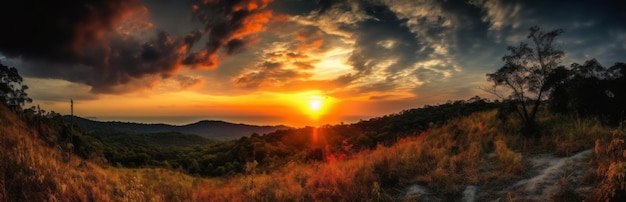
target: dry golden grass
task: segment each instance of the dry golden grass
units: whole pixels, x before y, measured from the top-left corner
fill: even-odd
[[[64,153],[54,147],[47,147],[15,114],[0,106],[0,163],[0,201],[184,201],[191,198],[198,184],[210,182],[206,179],[195,178],[172,171],[161,169],[131,169],[109,168],[105,169],[100,166],[73,156],[64,160]]]
[[[556,116],[544,116],[540,121],[552,130],[540,140],[542,144],[533,144],[532,140],[523,140],[519,134],[519,121],[512,119],[502,124],[496,117],[496,111],[491,111],[476,113],[471,116],[451,121],[441,127],[429,129],[421,135],[402,139],[392,146],[379,146],[374,150],[362,151],[339,160],[313,163],[289,163],[269,173],[255,173],[255,163],[247,163],[247,173],[228,178],[207,179],[190,176],[166,169],[145,169],[105,168],[73,156],[69,162],[63,161],[63,152],[45,145],[13,114],[2,108],[0,112],[0,177],[0,201],[379,201],[402,200],[403,188],[413,184],[419,184],[434,190],[440,197],[457,194],[467,185],[487,186],[504,184],[519,177],[527,168],[524,157],[525,152],[536,149],[551,150],[566,154],[592,147],[594,140],[604,138],[609,130],[593,120],[579,120]],[[613,164],[601,164],[598,175],[613,179],[623,179],[623,160]],[[598,162],[607,160],[607,145],[621,145],[600,139],[596,146]],[[618,186],[607,182],[612,187]]]
[[[424,185],[445,195],[458,193],[465,185],[499,183],[511,179],[525,169],[521,153],[509,149],[507,141],[511,141],[508,135],[498,133],[495,111],[476,114],[473,118],[460,119],[440,128],[432,129],[422,136],[406,138],[389,147],[380,146],[374,150],[357,153],[344,160],[323,163],[305,164],[292,163],[274,172],[267,174],[260,174],[241,176],[210,188],[203,192],[207,198],[234,199],[248,201],[299,201],[303,200],[324,201],[355,201],[368,200],[372,201],[399,200],[399,195],[393,191],[415,183]]]
[[[165,169],[143,169],[103,168],[98,165],[72,157],[70,162],[64,162],[61,151],[43,145],[18,118],[9,113],[4,113],[3,124],[0,132],[12,134],[1,134],[3,166],[0,171],[10,178],[0,179],[0,200],[52,201],[215,201],[300,201],[304,200],[325,201],[359,201],[367,199],[378,201],[396,199],[396,195],[388,193],[394,187],[399,189],[406,185],[417,183],[423,184],[444,194],[455,193],[465,184],[481,184],[486,176],[499,176],[502,164],[511,167],[508,171],[521,169],[517,153],[507,148],[504,135],[497,134],[496,123],[493,119],[495,111],[476,114],[473,118],[460,119],[441,128],[433,129],[421,136],[402,139],[396,144],[389,147],[379,146],[376,150],[357,153],[345,159],[322,163],[312,163],[308,164],[290,163],[276,171],[265,174],[249,174],[236,176],[228,179],[210,179],[196,178]],[[488,158],[487,152],[497,152],[498,158]],[[491,168],[484,165],[497,165]]]
[[[623,201],[626,197],[626,128],[623,124],[620,128],[613,131],[611,138],[605,138],[596,140],[594,150],[594,163],[597,167],[596,172],[592,179],[598,182],[598,184],[593,192],[587,199],[590,201]]]

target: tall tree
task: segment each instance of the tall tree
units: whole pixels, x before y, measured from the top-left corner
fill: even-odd
[[[532,26],[528,38],[528,42],[521,42],[516,46],[508,46],[508,53],[501,59],[506,63],[494,73],[487,74],[488,80],[494,83],[487,91],[492,93],[503,99],[511,99],[519,106],[515,107],[517,113],[523,122],[526,135],[534,134],[533,130],[535,127],[535,117],[542,100],[547,98],[551,86],[548,81],[548,77],[560,64],[564,55],[564,51],[557,49],[554,44],[555,38],[565,32],[561,29],[553,30],[549,32],[542,32],[538,26]],[[499,88],[505,88],[505,92],[500,91]],[[509,93],[509,97],[505,97],[504,93]]]
[[[626,90],[624,87],[626,84],[626,64],[622,63],[617,63],[608,69],[604,67],[595,59],[587,60],[583,65],[575,63],[571,64],[571,70],[564,70],[558,69],[552,73],[550,81],[554,87],[552,91],[548,102],[550,109],[554,112],[569,114],[574,114],[581,117],[587,117],[591,116],[596,117],[608,122],[609,124],[616,125],[623,121],[626,115],[626,108],[623,103],[626,103]]]
[[[0,102],[5,104],[11,108],[15,110],[19,109],[26,103],[32,102],[25,91],[28,89],[28,86],[22,84],[23,79],[19,74],[17,69],[13,67],[9,67],[4,65],[0,63]]]

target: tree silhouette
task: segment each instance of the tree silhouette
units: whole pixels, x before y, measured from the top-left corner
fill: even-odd
[[[487,74],[488,80],[493,82],[493,86],[485,90],[503,99],[511,99],[518,105],[515,110],[517,114],[521,119],[524,125],[523,127],[525,135],[535,134],[535,119],[537,111],[542,100],[547,98],[551,86],[548,81],[548,77],[554,70],[558,68],[564,55],[564,51],[555,48],[553,43],[556,37],[565,31],[561,29],[557,29],[549,32],[542,32],[538,26],[534,26],[529,29],[530,33],[528,36],[530,43],[522,42],[516,46],[508,46],[509,53],[501,59],[505,62],[504,66],[493,73]],[[503,93],[497,89],[500,87],[506,89],[510,95],[506,98]]]
[[[626,103],[626,91],[624,87],[626,84],[626,77],[624,77],[626,72],[626,64],[622,63],[617,63],[608,69],[604,67],[595,59],[587,60],[583,65],[575,63],[571,64],[571,70],[563,69],[559,69],[551,74],[549,79],[554,89],[550,94],[549,105],[550,109],[554,112],[566,114],[574,114],[580,117],[585,117],[594,116],[606,121],[610,124],[615,125],[619,124],[624,119],[626,108],[623,103]]]
[[[623,104],[626,103],[626,63],[620,63],[616,63],[612,66],[608,68],[607,75],[609,79],[607,84],[608,88],[608,96],[611,98],[608,106],[611,106],[610,120],[613,124],[617,124],[621,122],[626,121],[626,105]]]
[[[30,99],[25,91],[28,89],[28,86],[22,84],[23,79],[19,74],[17,69],[13,67],[9,67],[4,65],[0,63],[0,101],[8,106],[13,109],[16,110],[22,107],[26,103],[32,102],[32,99]]]

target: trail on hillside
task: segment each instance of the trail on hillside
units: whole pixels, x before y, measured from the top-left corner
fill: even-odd
[[[531,165],[530,169],[526,173],[524,179],[512,183],[511,185],[500,188],[494,187],[480,187],[473,185],[467,185],[460,194],[461,197],[455,201],[471,202],[476,201],[506,201],[510,199],[526,201],[548,201],[562,189],[560,182],[565,182],[567,186],[579,195],[584,196],[591,192],[594,187],[583,184],[583,179],[586,172],[590,169],[589,164],[589,159],[594,152],[590,149],[578,153],[569,157],[560,157],[547,153],[532,155],[527,159]],[[403,199],[424,199],[430,201],[442,201],[443,199],[434,198],[433,191],[421,185],[415,184],[407,187]]]
[[[558,157],[552,154],[540,154],[532,156],[528,159],[532,166],[527,173],[530,177],[519,181],[499,192],[498,195],[505,196],[509,193],[513,193],[525,200],[538,201],[544,201],[549,199],[562,190],[562,183],[571,188],[577,193],[584,195],[590,191],[591,187],[583,186],[583,179],[585,174],[589,168],[589,157],[593,154],[591,149],[577,153],[569,157]]]

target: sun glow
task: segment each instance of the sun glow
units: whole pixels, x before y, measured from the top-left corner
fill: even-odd
[[[325,93],[315,90],[317,91],[310,91],[302,92],[290,95],[289,102],[293,104],[299,110],[301,115],[304,115],[304,117],[308,117],[306,124],[318,124],[319,121],[329,121],[329,119],[335,116],[333,113],[333,106],[337,104],[338,100],[336,98],[329,96],[323,94]]]
[[[320,96],[310,96],[308,100],[307,99],[308,104],[308,108],[307,113],[310,118],[314,120],[318,120],[322,115],[326,114],[328,110],[325,102],[327,98]]]
[[[322,107],[322,101],[318,100],[311,100],[309,103],[310,110],[313,111],[317,111],[321,109]]]

